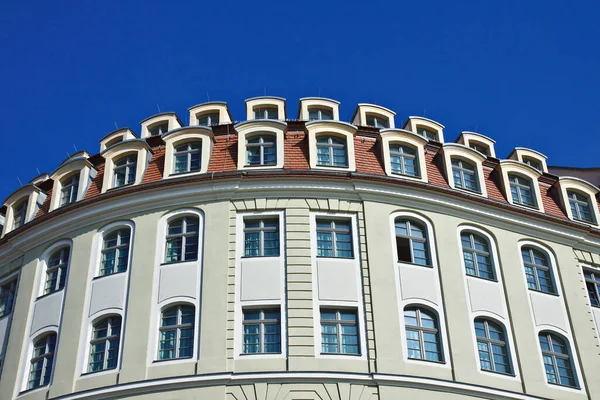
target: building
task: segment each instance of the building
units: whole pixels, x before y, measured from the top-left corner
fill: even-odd
[[[296,120],[287,118],[285,98],[262,97],[246,100],[247,120],[235,124],[226,104],[218,101],[190,107],[190,126],[184,126],[175,113],[162,113],[142,121],[140,136],[125,127],[102,137],[98,155],[80,151],[61,163],[53,173],[37,176],[4,201],[0,247],[0,289],[1,399],[104,399],[355,400],[394,399],[600,399],[600,341],[599,336],[600,238],[597,187],[581,179],[549,174],[544,154],[518,147],[505,159],[496,158],[493,140],[479,133],[462,132],[456,142],[446,142],[442,124],[425,118],[411,117],[397,129],[393,111],[376,105],[359,104],[350,124],[339,120],[339,102],[322,98],[302,98]]]

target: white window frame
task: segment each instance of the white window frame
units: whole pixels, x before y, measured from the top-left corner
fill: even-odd
[[[197,341],[199,325],[198,317],[199,313],[196,305],[188,302],[179,302],[175,303],[171,303],[162,307],[158,318],[158,336],[155,360],[160,362],[184,360],[194,360],[198,345]],[[161,331],[176,331],[175,344],[175,353],[177,355],[173,358],[160,358]],[[179,356],[180,349],[181,331],[183,329],[190,329],[190,327],[194,329],[194,336],[192,340],[192,355],[188,357],[183,357]],[[176,308],[177,314],[176,313],[177,325],[169,325],[166,327],[162,327],[162,321],[164,312],[173,308]],[[181,307],[194,307],[194,324],[185,324],[181,323],[182,316]]]
[[[534,169],[534,168],[520,162],[512,160],[501,160],[498,167],[501,175],[501,181],[507,201],[511,204],[517,207],[533,211],[537,211],[544,213],[543,201],[542,201],[540,185],[537,178],[541,176],[541,172]],[[528,179],[531,183],[532,195],[535,204],[533,207],[519,204],[514,202],[512,196],[509,175],[520,175]]]
[[[311,169],[327,170],[334,171],[356,171],[354,140],[357,129],[357,127],[343,122],[331,120],[308,121],[305,125],[308,131],[309,149],[309,164]],[[317,138],[322,136],[333,136],[345,142],[347,163],[347,166],[318,165]]]
[[[98,373],[116,371],[120,370],[121,352],[123,343],[124,323],[122,315],[114,314],[107,314],[95,319],[91,324],[90,329],[91,329],[90,338],[88,345],[87,364],[86,373],[97,375]],[[108,358],[109,349],[108,342],[116,337],[115,336],[112,331],[113,327],[112,321],[116,318],[120,320],[118,340],[118,347],[116,365],[114,368],[110,368],[106,367]],[[91,361],[91,349],[93,345],[104,342],[105,346],[103,362],[103,369],[96,371],[90,371]],[[108,319],[107,329],[110,329],[111,336],[109,335],[107,330],[107,336],[97,339],[93,338],[96,325]]]
[[[172,174],[176,175],[187,174],[195,173],[200,171],[202,167],[202,140],[195,141],[195,140],[179,143],[174,146],[173,157],[173,167]],[[185,170],[180,172],[176,171],[177,165],[177,158],[181,156],[186,156],[186,166]],[[198,169],[192,171],[192,158],[194,154],[198,154],[200,158],[199,161]],[[176,149],[182,146],[186,146],[187,147],[183,150]],[[198,144],[198,148],[192,148],[192,144]]]
[[[568,218],[576,222],[597,227],[600,222],[600,213],[596,196],[600,191],[600,189],[591,183],[575,177],[560,176],[556,185],[560,196],[559,196],[564,210]],[[592,221],[586,221],[581,219],[575,218],[570,206],[570,192],[574,192],[580,195],[587,197],[587,201],[591,216]]]
[[[423,128],[432,132],[436,133],[437,136],[436,141],[440,143],[444,143],[444,126],[438,122],[424,117],[414,116],[409,116],[403,127],[403,129],[410,131],[421,137],[425,140],[429,141],[429,139],[422,136],[419,132]]]
[[[582,377],[578,358],[573,346],[573,339],[571,335],[567,335],[563,332],[559,332],[553,327],[544,326],[536,328],[536,334],[535,338],[541,363],[541,369],[546,385],[552,388],[560,388],[564,390],[577,391],[579,392],[584,390],[583,386],[581,382]],[[553,335],[566,342],[568,349],[568,355],[576,386],[570,386],[557,383],[550,383],[548,380],[547,374],[545,370],[544,352],[539,341],[539,335],[543,333],[547,335],[549,334]]]
[[[281,309],[277,306],[266,306],[264,307],[242,307],[242,351],[241,355],[245,357],[249,355],[266,355],[273,354],[278,355],[283,352],[282,344],[283,342],[283,334],[286,333],[282,331]],[[280,333],[279,344],[280,348],[280,352],[265,352],[265,325],[278,325]],[[247,325],[259,325],[259,347],[260,351],[252,353],[250,352],[245,352],[245,340],[246,334],[244,328]],[[259,312],[260,317],[256,320],[245,320],[244,317],[247,312]],[[265,319],[265,312],[275,312],[279,312],[279,319]]]
[[[274,120],[250,120],[235,125],[234,127],[238,134],[238,151],[237,170],[275,169],[280,169],[284,168],[285,155],[284,154],[284,133],[287,128],[287,123],[282,121]],[[257,164],[249,165],[247,155],[247,141],[257,137],[258,136],[270,136],[274,138],[274,146],[276,150],[276,163],[265,165],[263,164]]]
[[[425,155],[425,148],[427,141],[413,132],[399,129],[382,129],[380,133],[384,164],[384,168],[387,175],[395,178],[425,182],[428,182],[427,165]],[[412,148],[416,151],[416,164],[419,173],[418,176],[402,175],[392,171],[391,156],[390,146],[404,146]]]
[[[300,98],[300,101],[298,113],[298,119],[304,121],[309,121],[310,119],[309,110],[316,108],[327,109],[332,112],[332,120],[339,120],[339,108],[340,102],[332,99],[320,97],[307,97],[303,98]]]
[[[137,155],[135,180],[128,185],[137,185],[141,183],[147,166],[151,158],[152,154],[150,147],[144,139],[133,139],[117,143],[100,154],[105,158],[104,174],[101,193],[105,193],[107,190],[115,188],[115,178],[114,173],[115,163],[125,157],[133,154]],[[122,185],[121,187],[126,187],[127,185]]]
[[[197,175],[207,173],[214,143],[214,136],[212,130],[208,127],[195,125],[195,126],[185,127],[173,130],[162,137],[165,143],[165,155],[164,162],[163,179],[167,179],[174,178]],[[200,169],[197,171],[192,171],[179,173],[175,173],[175,159],[176,147],[191,142],[201,142],[200,157]]]
[[[444,164],[444,171],[448,181],[449,186],[462,192],[477,196],[486,197],[488,196],[483,167],[483,162],[486,158],[484,155],[464,145],[456,143],[445,143],[442,148],[442,157]],[[454,169],[452,164],[453,160],[463,161],[473,166],[475,173],[475,179],[477,182],[478,190],[476,191],[460,187],[454,179]]]

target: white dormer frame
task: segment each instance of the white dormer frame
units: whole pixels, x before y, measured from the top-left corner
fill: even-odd
[[[177,116],[175,112],[167,112],[163,113],[157,114],[147,118],[141,122],[141,138],[151,137],[150,130],[159,125],[167,123],[168,125],[168,131],[170,131],[182,127],[183,125]]]
[[[328,109],[332,111],[332,120],[339,120],[339,110],[340,102],[332,99],[317,97],[306,97],[300,99],[300,102],[298,112],[298,120],[309,121],[309,110],[313,108]]]
[[[329,120],[308,121],[305,125],[308,132],[309,144],[309,163],[311,169],[316,169],[336,171],[356,171],[354,143],[354,138],[356,134],[357,127],[351,124],[345,122]],[[348,166],[346,167],[321,166],[317,165],[317,137],[322,136],[335,136],[346,140],[346,146]]]
[[[152,154],[149,146],[145,140],[141,139],[133,139],[115,144],[107,149],[101,154],[105,160],[104,174],[101,193],[104,193],[108,190],[114,188],[114,171],[115,161],[118,161],[122,157],[131,154],[137,154],[136,177],[134,183],[126,185],[127,186],[140,184]]]
[[[90,184],[97,172],[93,166],[88,160],[89,154],[85,152],[81,156],[69,158],[60,165],[50,176],[53,181],[52,198],[51,196],[49,212],[61,207],[60,201],[62,192],[62,186],[65,179],[69,179],[73,174],[79,174],[78,190],[77,191],[76,201],[79,201],[83,199]]]
[[[254,111],[255,108],[260,108],[273,107],[278,109],[278,120],[286,121],[286,112],[285,108],[286,102],[285,98],[280,97],[264,96],[256,97],[245,100],[246,108],[247,120],[255,120]]]
[[[213,147],[214,139],[213,133],[211,127],[197,126],[184,127],[168,132],[163,138],[165,145],[165,155],[163,173],[163,179],[193,175],[202,174],[207,172]],[[175,173],[174,168],[175,162],[174,158],[175,148],[181,144],[193,141],[201,141],[201,163],[199,171],[180,173]]]
[[[451,187],[464,192],[487,197],[487,191],[483,168],[483,162],[487,157],[483,154],[465,145],[456,143],[445,143],[443,146],[441,151],[444,164],[444,170],[448,183]],[[460,159],[465,161],[474,166],[476,170],[479,192],[472,191],[464,188],[457,187],[454,181],[454,176],[452,168],[452,159]]]
[[[531,210],[534,209],[544,212],[544,208],[538,179],[542,174],[541,172],[526,164],[513,160],[500,160],[498,167],[501,174],[501,181],[505,196],[509,203],[518,207]],[[519,204],[515,204],[513,201],[510,187],[509,174],[513,174],[522,176],[530,180],[535,198],[536,205],[533,208]]]
[[[8,197],[4,203],[7,208],[5,219],[6,222],[2,236],[11,231],[14,230],[14,208],[23,201],[27,201],[27,205],[26,209],[25,218],[23,225],[31,221],[35,216],[46,198],[46,194],[41,191],[35,184],[30,183],[21,187]]]
[[[541,172],[548,173],[547,162],[546,163],[547,157],[543,154],[534,150],[526,148],[520,147],[516,147],[511,153],[508,158],[519,161],[519,162],[526,163],[526,159],[529,158],[539,162],[542,168]]]
[[[120,128],[108,134],[100,140],[100,152],[105,150],[115,144],[119,142],[138,138],[137,135],[129,128]]]
[[[214,101],[216,102],[208,102],[199,104],[192,107],[188,109],[189,113],[189,126],[198,126],[198,116],[201,115],[219,113],[219,124],[229,124],[233,122],[233,119],[229,110],[226,102]]]
[[[415,116],[409,116],[406,122],[402,128],[413,132],[418,134],[418,128],[424,128],[431,131],[435,132],[437,135],[438,142],[444,143],[444,133],[443,131],[445,127],[441,124],[433,120],[427,118]]]
[[[238,134],[238,170],[251,169],[282,169],[284,166],[284,134],[287,127],[287,123],[279,120],[253,120],[240,123],[234,126]],[[276,165],[248,165],[246,147],[248,139],[261,134],[271,135],[275,137],[276,155]]]
[[[382,129],[380,133],[384,163],[384,168],[387,175],[400,178],[425,182],[428,182],[428,176],[426,167],[425,152],[425,145],[427,144],[427,140],[420,136],[412,132],[400,129]],[[393,145],[405,145],[415,149],[417,154],[417,164],[419,171],[418,177],[397,174],[392,172],[390,148]]]
[[[394,118],[396,114],[394,111],[378,105],[363,103],[358,104],[354,114],[352,118],[352,124],[355,125],[368,126],[367,121],[367,114],[372,115],[383,117],[388,120],[389,126],[390,127],[382,129],[395,129],[395,122]]]
[[[578,222],[594,226],[598,226],[600,222],[600,213],[598,207],[598,203],[596,196],[600,191],[600,189],[594,185],[580,178],[560,176],[556,184],[560,193],[560,201],[569,219]],[[575,219],[572,213],[568,196],[568,191],[573,191],[588,197],[589,206],[592,216],[592,222],[583,221],[579,219]]]
[[[457,143],[470,147],[474,144],[481,146],[487,147],[488,151],[490,157],[496,158],[495,147],[495,141],[487,136],[474,132],[466,131],[462,131],[458,139]]]

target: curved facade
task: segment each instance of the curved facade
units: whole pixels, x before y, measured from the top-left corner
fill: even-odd
[[[235,124],[225,102],[206,103],[189,108],[193,126],[183,126],[175,113],[164,113],[143,120],[140,137],[126,127],[102,137],[97,155],[79,151],[50,173],[38,176],[11,195],[0,210],[0,324],[0,399],[178,399],[277,400],[470,399],[583,399],[600,397],[600,340],[600,242],[597,187],[579,178],[549,174],[544,154],[518,147],[505,159],[496,158],[493,140],[476,132],[462,132],[455,142],[444,142],[444,125],[426,118],[411,117],[397,129],[393,111],[377,105],[359,104],[350,124],[339,120],[339,102],[329,99],[301,98],[296,120],[287,118],[285,98],[263,97],[246,100],[246,121]]]

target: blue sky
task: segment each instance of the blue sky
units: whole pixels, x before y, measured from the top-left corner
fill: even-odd
[[[358,102],[378,103],[397,112],[396,123],[400,126],[408,115],[423,115],[445,124],[446,141],[454,140],[462,130],[476,130],[495,139],[498,157],[506,157],[515,146],[531,147],[549,156],[549,165],[600,166],[596,155],[600,142],[600,26],[597,22],[600,3],[585,0],[574,3],[551,1],[501,1],[325,2],[227,2],[155,1],[101,2],[84,0],[71,2],[29,1],[4,2],[0,10],[0,104],[3,132],[0,150],[0,201],[19,187],[17,175],[24,184],[40,172],[52,172],[74,147],[98,153],[99,139],[116,127],[130,126],[138,134],[141,120],[157,112],[157,103],[162,111],[174,111],[187,123],[187,108],[210,99],[227,101],[236,121],[244,119],[244,99],[265,94],[286,97],[288,116],[295,118],[300,97],[321,95],[341,101],[341,120],[349,120]]]

